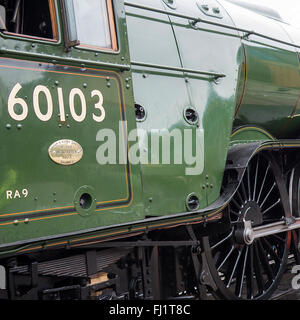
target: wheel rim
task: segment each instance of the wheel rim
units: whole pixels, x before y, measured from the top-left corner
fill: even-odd
[[[236,237],[237,227],[242,220],[251,221],[253,227],[279,221],[285,218],[282,189],[284,182],[281,177],[279,168],[271,157],[259,154],[254,157],[249,163],[239,187],[228,207],[228,213],[226,221],[222,220],[222,225],[226,227],[226,231],[216,233],[208,238],[208,263],[218,288],[216,292],[219,297],[224,299],[267,299],[276,288],[284,269],[287,257],[288,232],[263,237],[255,240],[250,244],[238,242]]]

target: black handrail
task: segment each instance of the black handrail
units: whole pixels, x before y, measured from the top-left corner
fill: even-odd
[[[133,7],[139,9],[150,11],[167,15],[181,18],[186,19],[193,21],[193,24],[199,23],[203,23],[221,27],[224,28],[236,31],[242,32],[245,34],[240,38],[245,39],[250,35],[254,35],[260,37],[296,48],[300,49],[300,45],[293,44],[293,43],[280,40],[251,30],[240,28],[238,28],[234,26],[227,25],[216,22],[205,20],[201,18],[174,12],[142,5],[130,2],[125,1],[124,4],[127,6]]]

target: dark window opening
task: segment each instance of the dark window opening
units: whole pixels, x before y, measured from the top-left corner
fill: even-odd
[[[54,5],[53,0],[0,0],[0,26],[1,30],[10,33],[32,37],[51,39],[56,39],[56,25],[54,21]]]

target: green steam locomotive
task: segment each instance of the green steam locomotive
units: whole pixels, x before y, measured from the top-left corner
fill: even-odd
[[[289,259],[299,264],[299,254],[300,108],[300,31],[283,21],[278,13],[270,9],[234,0],[33,0],[0,0],[0,142],[1,150],[0,167],[0,298],[5,299],[206,299],[210,293],[221,299],[268,299],[276,288]]]

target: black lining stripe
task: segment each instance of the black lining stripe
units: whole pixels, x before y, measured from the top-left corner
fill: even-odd
[[[75,208],[68,208],[70,209],[51,210],[52,211],[43,212],[18,214],[9,216],[3,217],[0,216],[0,222],[8,222],[18,220],[22,220],[26,219],[37,218],[56,215],[61,214],[65,214],[69,213],[76,212]]]

